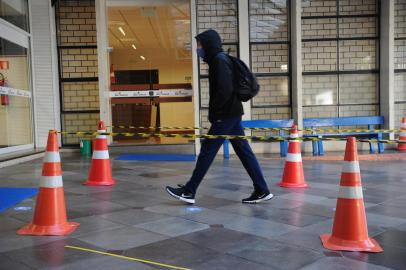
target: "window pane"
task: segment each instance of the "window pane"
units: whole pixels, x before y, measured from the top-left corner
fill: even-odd
[[[378,74],[354,74],[352,75],[339,75],[339,82],[340,104],[359,104],[378,103]]]
[[[0,61],[6,65],[6,68],[0,68],[0,72],[5,78],[5,86],[13,88],[20,89],[27,91],[30,91],[29,82],[28,64],[28,60],[27,49],[11,42],[5,39],[0,38]]]
[[[378,13],[378,9],[377,0],[339,0],[339,14],[342,15],[353,15],[370,14],[374,14]]]
[[[336,0],[302,0],[301,7],[302,5],[302,16],[332,16],[336,15],[337,9],[336,4]]]
[[[395,3],[395,38],[406,37],[406,1],[402,0],[396,0]]]
[[[283,105],[288,105],[290,100],[289,95],[289,77],[258,77],[257,79],[260,86],[260,91],[258,95],[253,99],[253,105],[256,106]]]
[[[376,40],[347,40],[339,42],[339,66],[340,70],[368,70],[377,68],[377,58],[378,46]]]
[[[207,78],[203,78],[205,79],[200,79],[200,106],[204,108],[208,108],[209,106],[209,79]]]
[[[8,147],[33,143],[32,132],[31,97],[31,89],[29,81],[28,60],[27,49],[1,38],[0,39],[0,96],[1,100],[0,105],[0,147]]]
[[[337,104],[337,75],[323,75],[311,76],[307,75],[303,77],[303,106],[312,105],[333,105]]]
[[[340,117],[360,116],[373,116],[378,115],[378,110],[379,110],[378,106],[374,105],[352,105],[350,106],[340,106],[339,109]]]
[[[340,38],[357,37],[377,37],[377,18],[363,17],[356,18],[339,18],[339,34]]]
[[[337,70],[337,41],[318,41],[316,42],[302,42],[302,57],[303,71],[333,71]]]
[[[282,0],[252,0],[249,2],[250,6],[250,40],[251,42],[284,41],[288,40],[288,14],[287,5],[286,1]]]
[[[28,1],[26,0],[0,0],[0,18],[1,18],[15,25],[28,32],[29,32],[28,8]]]
[[[303,117],[306,118],[314,118],[333,117],[338,117],[338,106],[313,106],[308,107],[303,107]]]
[[[395,40],[394,53],[394,68],[397,69],[406,69],[406,40]]]
[[[251,55],[252,71],[256,73],[261,73],[284,72],[288,72],[288,55],[289,49],[288,44],[255,44],[251,46]]]
[[[395,73],[395,98],[394,96],[395,101],[406,101],[406,73]]]
[[[324,19],[302,19],[302,38],[305,39],[310,39],[331,38],[336,38],[337,36],[337,22],[336,18],[328,18]]]
[[[238,32],[237,25],[238,27],[237,8],[237,0],[197,0],[197,24],[199,33],[209,29],[213,29],[217,31],[220,35],[224,43],[225,42],[238,42]]]

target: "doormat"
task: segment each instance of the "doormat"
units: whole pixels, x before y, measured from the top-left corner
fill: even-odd
[[[0,213],[28,198],[36,195],[38,191],[38,188],[12,188],[6,187],[8,188],[0,188]]]
[[[175,154],[123,154],[125,155],[118,156],[115,160],[128,161],[195,161],[195,155]]]

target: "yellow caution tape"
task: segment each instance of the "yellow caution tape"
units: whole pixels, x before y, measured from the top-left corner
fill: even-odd
[[[103,135],[114,136],[137,137],[148,138],[152,137],[165,138],[163,137],[172,138],[183,138],[196,139],[200,138],[209,139],[237,139],[250,140],[274,142],[289,140],[312,141],[346,141],[346,138],[322,137],[323,138],[315,137],[300,137],[292,139],[288,137],[276,136],[250,136],[228,135],[213,135],[207,134],[203,135],[195,134],[174,134],[152,133],[135,133],[127,132],[123,133],[105,132],[70,132],[62,131],[61,134],[64,135],[89,136]],[[357,139],[358,142],[383,143],[393,144],[402,143],[406,143],[406,140],[389,140],[367,139]]]
[[[99,251],[91,249],[74,246],[66,245],[65,248],[74,249],[89,252],[98,254],[103,255],[105,255],[122,259],[144,263],[163,267],[180,270],[192,270],[189,268],[179,267],[161,263],[151,261],[147,260],[130,257],[125,256],[111,253]]]
[[[311,132],[333,132],[337,133],[362,132],[372,132],[395,133],[405,131],[398,129],[332,129],[310,128],[304,129],[297,129],[298,131]],[[210,128],[205,127],[189,127],[169,126],[165,127],[143,126],[108,126],[112,128],[133,129],[137,129],[160,130],[164,129],[171,130],[206,130]],[[243,128],[247,130],[258,131],[278,131],[282,130],[286,131],[290,131],[294,128]]]

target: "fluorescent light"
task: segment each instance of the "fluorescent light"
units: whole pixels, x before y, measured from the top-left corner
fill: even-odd
[[[145,61],[147,59],[145,57],[141,55],[140,58]]]
[[[124,37],[126,34],[121,26],[119,28],[118,26],[118,30],[123,34]]]
[[[132,43],[132,47],[135,51],[137,49],[135,45],[133,44]]]

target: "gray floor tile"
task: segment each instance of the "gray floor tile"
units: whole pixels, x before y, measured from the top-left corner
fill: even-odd
[[[171,218],[166,218],[155,221],[150,222],[137,225],[135,227],[143,229],[149,231],[172,237],[176,237],[182,235],[202,230],[209,228],[208,224],[204,224],[187,220],[181,218],[173,217],[169,217]]]
[[[126,209],[128,210],[119,211],[106,214],[100,215],[101,218],[113,221],[119,223],[127,225],[134,225],[153,221],[161,219],[168,217],[168,215],[159,214],[146,211],[139,209]]]
[[[340,257],[331,257],[329,258],[322,258],[313,263],[302,268],[299,269],[302,270],[325,270],[328,265],[328,270],[358,270],[362,269],[375,270],[386,270],[391,268],[388,268],[376,265],[363,263],[358,261]]]
[[[236,247],[246,246],[250,246],[254,242],[261,238],[259,237],[225,228],[218,228],[214,227],[209,229],[178,237],[182,240],[191,243],[209,248],[218,252],[222,253],[226,253],[232,250]]]
[[[263,240],[259,240],[252,245],[237,249],[231,252],[233,255],[253,261],[268,265],[273,269],[282,269],[286,270],[291,269],[297,269],[317,260],[323,256],[321,253],[308,249],[291,246],[277,241]]]
[[[70,220],[72,221],[80,223],[80,226],[69,236],[74,237],[76,237],[80,235],[97,232],[105,230],[117,229],[125,226],[122,224],[113,222],[102,218],[97,216],[88,216],[90,217],[86,217],[74,219]]]
[[[117,258],[111,257],[104,255],[100,255],[94,258],[84,259],[70,263],[59,266],[55,266],[43,268],[40,270],[69,270],[73,269],[78,270],[86,270],[90,269],[105,270],[135,270],[133,269],[140,270],[152,270],[157,269],[146,264],[139,262],[133,261]]]
[[[180,267],[191,268],[196,265],[201,265],[219,254],[212,250],[177,239],[170,239],[162,241],[140,247],[130,249],[124,252],[124,255],[131,257],[135,257],[167,264]]]
[[[130,227],[126,227],[124,228],[101,231],[78,236],[76,238],[82,241],[105,249],[112,250],[123,250],[144,245],[163,240],[169,238],[166,236],[146,231],[138,228]]]

